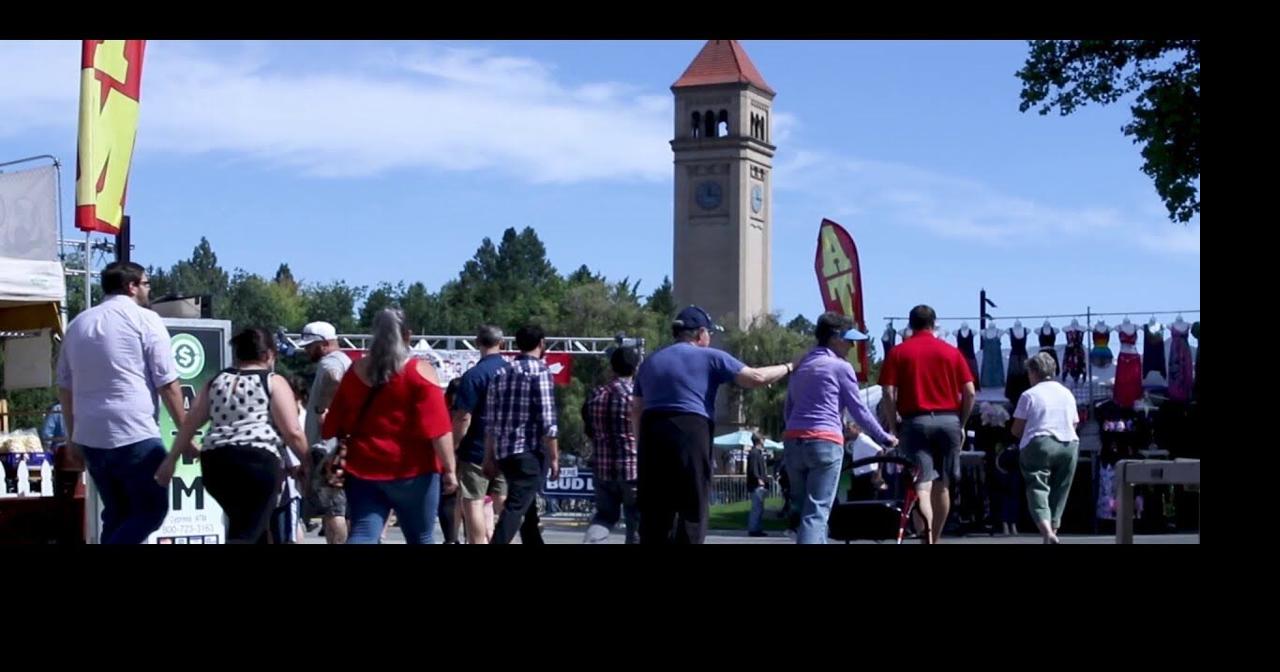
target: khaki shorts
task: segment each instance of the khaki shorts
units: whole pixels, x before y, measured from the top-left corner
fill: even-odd
[[[481,465],[464,462],[458,462],[458,469],[459,491],[464,500],[482,500],[487,495],[498,497],[505,497],[507,493],[507,485],[504,476],[500,474],[494,479],[489,479],[484,476]]]

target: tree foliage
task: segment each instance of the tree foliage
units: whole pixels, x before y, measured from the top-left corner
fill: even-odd
[[[1109,105],[1137,93],[1130,107],[1133,119],[1120,130],[1142,146],[1143,170],[1153,181],[1157,192],[1167,207],[1171,220],[1186,223],[1200,212],[1199,184],[1200,176],[1199,132],[1200,128],[1200,41],[1196,39],[1174,40],[1031,40],[1027,61],[1017,75],[1023,82],[1020,110],[1024,112],[1034,107],[1043,116],[1056,109],[1063,117],[1090,103]]]

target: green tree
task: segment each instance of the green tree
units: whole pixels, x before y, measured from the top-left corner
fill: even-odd
[[[306,321],[326,321],[331,323],[339,333],[354,333],[357,329],[356,307],[368,293],[365,286],[350,286],[344,281],[340,280],[330,283],[312,284],[305,287],[302,292],[305,302]]]
[[[300,288],[299,284],[294,277],[288,263],[281,263],[276,272],[274,278],[274,282],[287,288],[294,293],[298,293]]]
[[[400,298],[406,291],[403,282],[395,286],[387,282],[383,282],[369,293],[360,311],[359,325],[366,330],[371,328],[375,315],[380,311],[386,308],[399,305]]]
[[[85,309],[84,275],[67,275],[66,280],[67,298],[66,302],[67,318],[68,322]],[[68,254],[64,262],[64,269],[83,269],[83,254],[77,251]],[[103,297],[100,281],[96,279],[91,283],[90,294],[93,305],[98,305]]]
[[[0,347],[0,399],[7,399],[9,426],[10,432],[22,429],[38,429],[42,426],[45,414],[56,400],[56,387],[9,390],[5,388],[4,363],[5,358],[4,349]]]
[[[601,275],[594,273],[584,264],[566,278],[568,284],[572,286],[577,285],[590,284],[594,282],[602,282],[606,279]]]
[[[773,365],[790,361],[810,347],[812,337],[800,334],[781,325],[779,315],[775,314],[757,318],[744,331],[730,326],[724,334],[725,349],[747,365],[755,367]],[[783,411],[787,388],[786,384],[777,384],[744,391],[736,386],[730,386],[731,403],[740,403],[748,425],[755,426],[767,436],[775,438],[780,436],[784,427]]]
[[[421,282],[414,282],[407,287],[399,299],[400,304],[405,313],[407,323],[415,333],[424,334],[442,334],[449,333],[446,324],[440,320],[440,307],[438,297],[427,290],[426,286]]]
[[[165,280],[170,292],[183,295],[212,295],[217,310],[221,301],[225,299],[230,280],[228,273],[219,264],[218,259],[207,239],[202,237],[194,249],[189,260],[179,261],[170,269]]]
[[[1142,146],[1143,172],[1153,179],[1156,190],[1169,211],[1170,219],[1185,223],[1200,212],[1199,184],[1200,174],[1200,40],[1194,39],[1178,40],[1041,40],[1029,42],[1029,57],[1017,75],[1022,81],[1020,110],[1024,112],[1034,107],[1043,116],[1056,109],[1063,117],[1090,103],[1111,104],[1137,92],[1131,111],[1133,119],[1120,130]]]
[[[529,323],[539,323],[549,331],[556,331],[555,319],[566,284],[547,258],[545,247],[531,227],[519,232],[509,227],[496,247],[488,237],[484,239],[473,258],[465,263],[456,280],[444,284],[439,295],[442,319],[453,333],[470,333],[481,323],[494,323],[510,331]]]
[[[664,276],[663,283],[648,297],[645,308],[668,319],[673,319],[677,311],[674,298],[673,285],[669,276]]]
[[[150,295],[153,299],[158,299],[178,294],[174,290],[173,280],[165,269],[157,266],[146,266],[146,273],[151,284],[150,289]]]
[[[235,331],[248,327],[262,327],[274,332],[278,328],[294,331],[299,330],[307,320],[305,300],[287,285],[265,280],[260,276],[238,269],[230,282],[225,311],[220,317],[231,321]]]
[[[812,336],[816,327],[816,325],[801,314],[798,315],[786,324],[786,328],[791,331],[801,334]]]
[[[862,388],[878,384],[881,369],[883,362],[883,358],[879,355],[875,337],[870,339],[867,343],[868,353],[868,364],[869,370],[868,374],[861,383]]]

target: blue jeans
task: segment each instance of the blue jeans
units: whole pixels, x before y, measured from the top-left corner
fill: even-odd
[[[748,521],[748,532],[763,532],[764,503],[767,490],[762,486],[758,486],[751,491],[751,508]]]
[[[825,544],[827,540],[827,525],[838,485],[844,452],[842,444],[820,440],[803,440],[789,439],[785,441],[784,461],[790,483],[792,508],[800,517],[797,531],[797,544]]]
[[[99,539],[100,544],[143,544],[151,533],[160,528],[169,510],[169,490],[156,483],[154,475],[168,453],[159,437],[116,448],[99,448],[81,446],[89,472],[103,504],[102,521]]]
[[[617,480],[599,480],[595,481],[596,511],[591,525],[599,525],[611,531],[618,522],[625,517],[626,533],[626,544],[636,544],[639,540],[639,513],[636,503],[637,481]]]
[[[412,478],[374,481],[361,479],[347,474],[345,486],[348,512],[351,522],[347,544],[378,544],[391,510],[395,510],[407,544],[431,544],[440,494],[439,474],[431,473]]]

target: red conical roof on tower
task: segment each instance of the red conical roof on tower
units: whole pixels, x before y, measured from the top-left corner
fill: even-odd
[[[710,40],[704,46],[680,78],[672,85],[672,89],[708,85],[738,83],[748,83],[772,95],[776,92],[767,84],[737,40]]]

